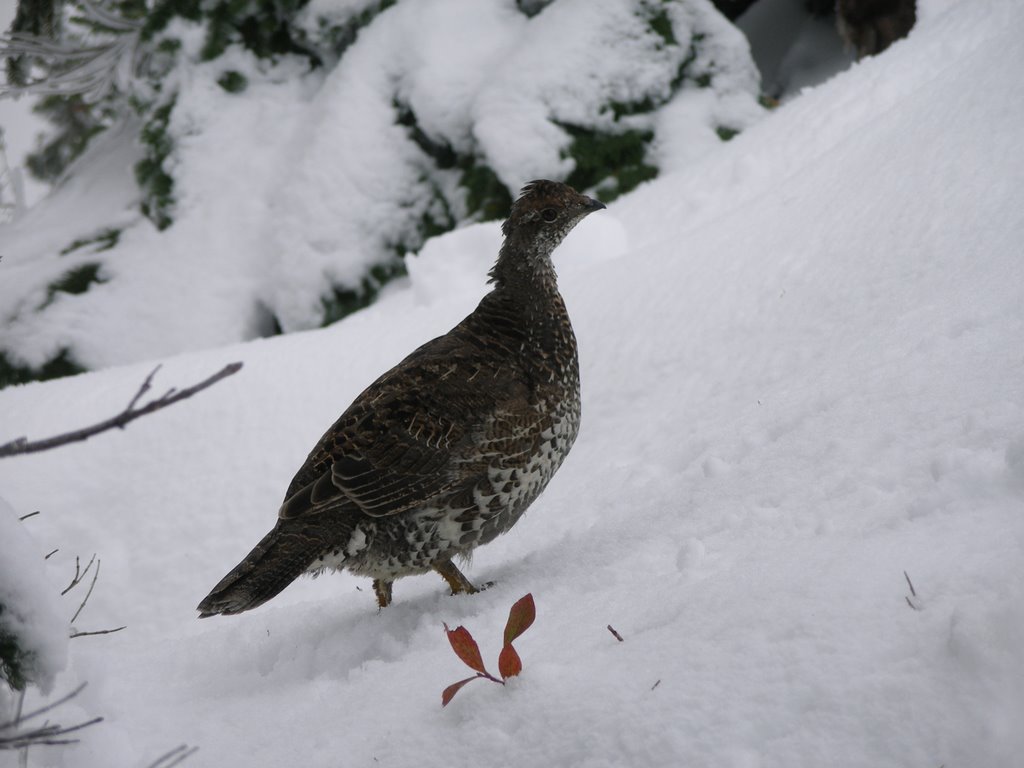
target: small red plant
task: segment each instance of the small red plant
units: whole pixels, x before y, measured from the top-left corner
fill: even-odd
[[[444,625],[448,639],[456,655],[468,666],[475,671],[475,675],[452,684],[442,692],[442,706],[446,706],[463,686],[476,679],[481,678],[504,685],[506,680],[519,674],[522,669],[522,661],[511,643],[530,627],[535,620],[536,612],[532,594],[528,593],[511,607],[504,632],[504,644],[498,659],[498,667],[501,680],[486,671],[478,645],[466,627],[460,626],[453,630]]]

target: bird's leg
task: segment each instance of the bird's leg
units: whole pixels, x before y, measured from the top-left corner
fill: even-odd
[[[451,559],[433,565],[433,569],[441,575],[449,585],[453,594],[466,593],[473,594],[481,591],[474,586],[454,564]]]
[[[387,607],[392,601],[392,588],[393,582],[382,579],[375,579],[373,582],[373,588],[377,598],[378,604],[380,609]]]

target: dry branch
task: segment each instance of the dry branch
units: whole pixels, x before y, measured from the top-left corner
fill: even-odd
[[[75,562],[75,574],[67,587],[60,592],[61,596],[65,595],[81,582],[89,572],[96,559],[95,552],[83,571],[80,566],[80,558],[76,555]]]
[[[111,634],[125,629],[126,625],[110,629],[90,631],[76,631],[73,625],[84,609],[92,593],[98,579],[101,563],[94,554],[83,571],[80,566],[80,560],[76,555],[75,574],[70,584],[60,595],[65,595],[83,581],[94,564],[96,566],[88,589],[78,608],[70,620],[71,628],[70,638],[96,635]]]
[[[909,607],[915,611],[920,610],[920,606],[916,604],[917,598],[917,594],[915,589],[907,572],[905,570],[903,574],[911,592],[911,596],[905,596],[905,600]]]
[[[226,366],[220,371],[201,382],[181,390],[171,389],[162,396],[136,408],[140,399],[150,388],[153,377],[159,369],[159,365],[148,375],[125,409],[113,417],[88,427],[41,440],[31,442],[25,437],[18,438],[0,446],[0,458],[43,451],[75,442],[84,441],[96,435],[114,428],[124,429],[130,422],[190,397],[242,369],[241,361]]]
[[[903,574],[913,597],[917,597],[917,594],[908,574],[905,570]]]
[[[89,631],[73,631],[69,636],[70,639],[86,636],[102,635],[115,633],[127,628],[127,624],[122,626],[110,629]]]
[[[34,745],[54,745],[74,743],[75,739],[62,738],[67,735],[102,721],[102,716],[75,725],[66,727],[55,724],[44,723],[42,726],[22,729],[24,723],[58,707],[76,697],[85,687],[84,683],[63,697],[34,711],[6,723],[0,723],[0,749],[19,749]]]
[[[87,591],[80,605],[72,617],[69,623],[74,624],[78,617],[80,615],[92,593],[99,576],[101,561],[96,560],[96,568],[94,572],[93,578]]]
[[[150,764],[147,768],[171,768],[179,764],[199,750],[198,747],[189,747],[183,744],[166,753]]]

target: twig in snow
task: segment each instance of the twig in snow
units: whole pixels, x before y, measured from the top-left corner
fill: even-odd
[[[907,572],[903,570],[903,574],[911,592],[911,596],[905,596],[905,599],[909,607],[915,611],[920,610],[920,606],[916,604],[917,594],[915,589]]]
[[[91,583],[80,605],[70,620],[69,624],[73,625],[85,607],[97,582],[101,563],[94,554],[83,571],[80,566],[80,560],[76,555],[75,574],[70,584],[60,594],[65,595],[84,580],[95,562],[96,566]],[[72,632],[68,637],[73,638],[94,635],[109,634],[123,630],[126,626],[103,630],[91,631],[75,631],[72,626]]]
[[[29,513],[19,517],[19,521],[24,521],[30,518],[40,514],[40,510],[36,510],[36,511]]]
[[[103,721],[101,716],[75,725],[66,727],[55,724],[47,724],[26,730],[18,730],[24,723],[54,709],[76,697],[86,687],[84,683],[67,695],[32,712],[19,716],[15,720],[0,724],[0,749],[21,749],[33,745],[55,745],[75,743],[78,739],[68,739],[62,737]]]
[[[161,397],[137,407],[140,398],[150,389],[153,377],[160,366],[153,370],[146,378],[126,408],[115,416],[93,425],[84,428],[45,439],[31,442],[25,437],[18,438],[0,446],[0,458],[43,451],[75,442],[79,442],[114,428],[123,429],[132,421],[190,397],[235,373],[243,367],[241,361],[228,365],[208,378],[194,385],[181,390],[172,387]]]
[[[95,586],[100,570],[101,561],[96,560],[96,567],[92,580],[85,596],[79,607],[68,623],[73,624],[84,608]]]
[[[150,390],[153,378],[163,365],[159,363],[147,376],[138,390],[129,402],[124,411],[131,411],[144,394]]]
[[[182,744],[161,756],[155,761],[147,766],[147,768],[170,768],[179,764],[198,751],[198,747],[192,747]]]
[[[105,630],[87,631],[79,632],[77,631],[70,633],[69,638],[75,638],[85,636],[102,635],[115,633],[126,628],[127,624],[119,627]]]
[[[80,560],[78,556],[76,556],[75,563],[75,574],[70,584],[60,593],[62,596],[66,594],[81,582],[89,571],[95,561],[96,555],[94,554],[87,565],[84,571],[80,569]]]
[[[624,638],[609,624],[607,628],[612,635],[620,642],[624,642]]]

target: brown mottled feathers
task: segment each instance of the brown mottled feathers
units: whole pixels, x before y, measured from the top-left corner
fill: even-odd
[[[579,427],[579,379],[575,340],[549,255],[576,223],[602,205],[558,182],[534,181],[525,187],[503,227],[505,239],[490,278],[495,285],[473,312],[447,334],[423,345],[365,389],[319,441],[289,485],[274,528],[198,607],[202,616],[238,613],[267,601],[303,572],[337,568],[372,577],[380,606],[389,604],[394,579],[435,569],[455,591],[476,591],[451,561],[509,529],[544,488],[570,449]]]
[[[366,389],[321,439],[290,485],[278,516],[287,520],[347,505],[374,517],[399,514],[453,488],[463,474],[479,469],[479,442],[484,435],[486,421],[493,418],[505,424],[533,415],[529,389],[516,379],[511,364],[469,355],[457,335],[434,339]],[[416,381],[416,390],[406,388],[409,379]]]

